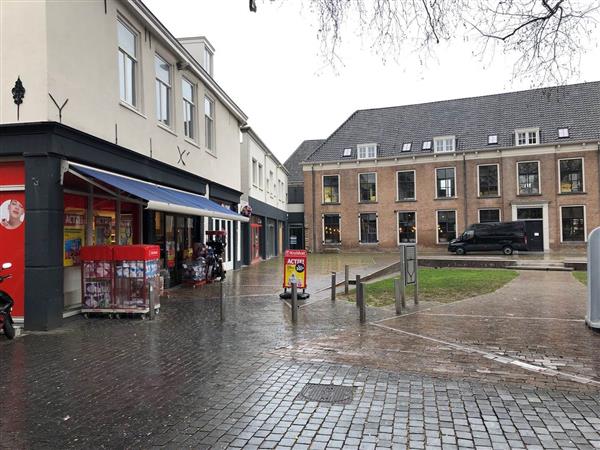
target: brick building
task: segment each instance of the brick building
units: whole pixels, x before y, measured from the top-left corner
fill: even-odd
[[[530,249],[541,251],[570,248],[583,251],[588,233],[600,224],[600,81],[566,86],[412,105],[356,111],[303,162],[305,219],[307,247],[315,252],[330,248],[351,249],[374,249],[393,248],[402,242],[416,242],[422,247],[442,249],[471,223],[519,220],[526,220]]]

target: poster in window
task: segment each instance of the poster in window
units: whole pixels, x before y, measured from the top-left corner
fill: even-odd
[[[94,216],[95,241],[94,239],[95,245],[108,245],[112,243],[112,239],[111,239],[113,223],[112,221],[112,217],[108,216]]]
[[[1,286],[2,290],[8,293],[14,301],[12,313],[15,318],[22,318],[24,314],[24,250],[25,228],[24,222],[25,216],[25,191],[0,191],[0,265],[4,263],[12,263],[12,268],[0,271],[1,275],[10,275],[11,277],[4,280]],[[12,182],[8,177],[3,177],[3,167],[0,165],[0,186],[5,182]]]
[[[64,266],[68,267],[80,264],[80,251],[85,241],[85,215],[82,213],[77,213],[67,212],[64,216],[63,239],[64,237]]]
[[[133,245],[133,215],[128,215],[122,214],[120,220],[120,235],[119,239],[120,241],[120,245]]]

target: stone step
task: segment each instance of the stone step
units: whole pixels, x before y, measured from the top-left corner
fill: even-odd
[[[528,270],[551,271],[561,271],[570,272],[574,270],[572,267],[564,267],[564,265],[560,266],[556,265],[538,265],[540,264],[532,265],[519,264],[517,265],[507,266],[506,269],[521,270]]]

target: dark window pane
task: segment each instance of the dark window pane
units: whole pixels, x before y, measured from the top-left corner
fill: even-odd
[[[538,219],[542,219],[543,217],[543,212],[542,208],[520,208],[518,209],[517,210],[517,219],[519,220]]]
[[[323,176],[323,203],[339,203],[339,178],[336,174],[335,176]]]
[[[560,192],[564,193],[579,192],[583,192],[583,178],[582,159],[573,159],[569,160],[560,160]]]
[[[489,209],[485,210],[480,210],[480,223],[490,223],[499,222],[500,220],[500,210],[498,209]]]
[[[519,163],[518,166],[519,188],[519,194],[539,194],[539,182],[538,163],[534,162],[528,162],[526,163]]]
[[[411,171],[405,171],[403,172],[398,172],[398,200],[409,199],[415,199],[415,172]]]
[[[359,175],[360,187],[360,202],[376,202],[376,173],[368,173]]]
[[[377,243],[377,219],[376,214],[372,213],[367,214],[360,214],[360,224],[361,236],[360,243]]]
[[[575,207],[562,207],[562,237],[563,241],[585,241],[585,227],[584,208],[580,205]]]
[[[436,169],[437,191],[437,197],[440,198],[451,197],[455,196],[455,173],[454,168],[446,168],[444,169]]]
[[[325,215],[323,219],[324,233],[324,243],[340,243],[340,215]]]
[[[398,223],[399,243],[412,243],[416,242],[416,216],[415,212],[398,212]]]
[[[438,217],[438,243],[444,243],[456,238],[456,215],[455,211],[438,211],[437,215]]]
[[[494,165],[487,165],[485,166],[479,166],[479,196],[498,196],[498,166]]]

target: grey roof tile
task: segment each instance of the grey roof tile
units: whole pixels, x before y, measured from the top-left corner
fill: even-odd
[[[325,140],[321,139],[318,139],[316,140],[305,140],[300,145],[287,159],[284,164],[289,173],[288,178],[288,183],[303,182],[303,177],[302,168],[300,164],[303,161]]]
[[[436,102],[356,111],[321,145],[311,154],[303,158],[308,161],[336,161],[356,158],[356,148],[357,144],[378,143],[378,157],[391,157],[408,154],[401,151],[403,143],[412,142],[412,149],[409,154],[422,153],[422,143],[438,136],[455,135],[457,150],[469,151],[493,147],[508,147],[514,145],[514,130],[521,128],[540,128],[540,143],[567,142],[586,140],[600,140],[600,81],[563,86]],[[570,138],[558,139],[558,128],[569,127]],[[492,134],[498,134],[498,146],[488,146],[488,137]],[[342,157],[344,148],[353,148],[351,157]]]

